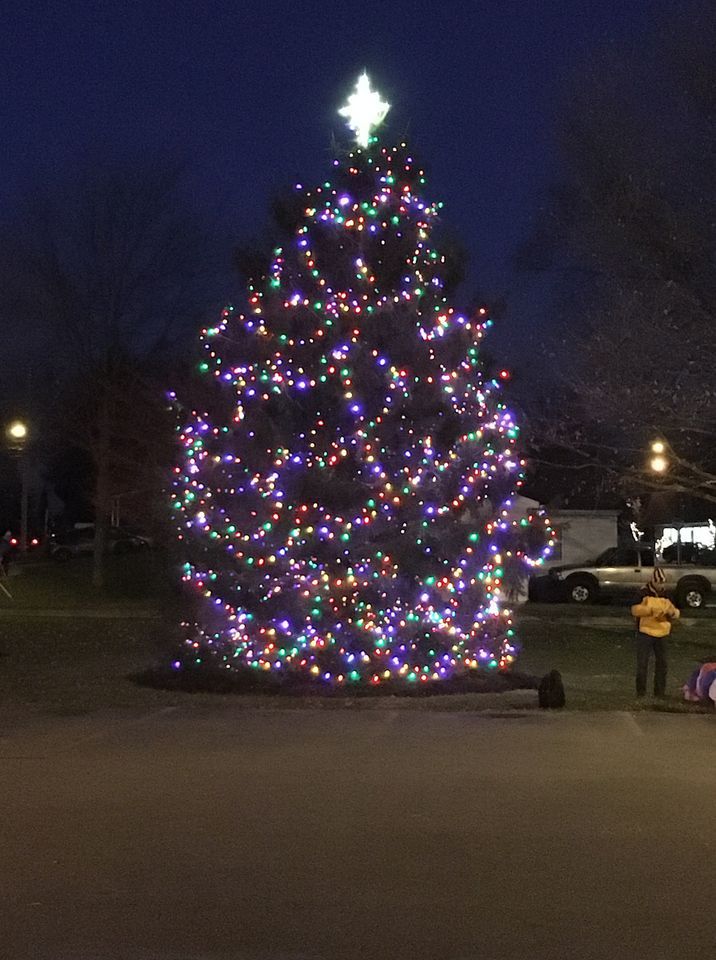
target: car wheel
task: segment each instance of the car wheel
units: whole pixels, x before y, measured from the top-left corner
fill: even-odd
[[[52,557],[55,560],[59,562],[66,562],[72,558],[72,552],[68,548],[64,547],[59,547],[53,552]]]
[[[567,600],[572,603],[583,604],[592,602],[596,599],[598,591],[596,583],[590,578],[586,576],[575,576],[567,579],[565,586],[566,586]]]
[[[705,607],[707,591],[703,585],[698,583],[688,583],[679,585],[677,592],[677,600],[678,606],[684,608],[697,609]]]

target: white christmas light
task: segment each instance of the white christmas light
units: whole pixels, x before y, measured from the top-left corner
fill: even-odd
[[[370,79],[365,71],[357,81],[355,92],[350,95],[346,105],[339,110],[339,114],[347,119],[347,124],[354,133],[359,144],[364,147],[368,146],[371,130],[379,125],[385,117],[390,107],[388,103],[382,100],[378,92],[370,89]]]

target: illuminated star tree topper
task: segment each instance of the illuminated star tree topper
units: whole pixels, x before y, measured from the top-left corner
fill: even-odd
[[[346,105],[339,110],[339,114],[347,119],[348,126],[354,131],[359,145],[367,148],[372,129],[378,126],[384,119],[391,105],[382,100],[380,94],[370,88],[370,79],[365,71],[357,81],[355,92],[350,95]]]

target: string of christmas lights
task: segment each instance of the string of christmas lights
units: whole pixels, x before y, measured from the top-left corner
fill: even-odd
[[[367,144],[334,161],[334,179],[310,191],[296,185],[302,208],[291,241],[276,248],[265,275],[249,285],[247,314],[227,308],[216,325],[202,331],[199,376],[207,385],[207,410],[184,408],[179,437],[183,457],[175,470],[172,502],[186,559],[182,578],[196,601],[196,622],[188,624],[184,650],[174,663],[176,669],[209,667],[303,678],[325,685],[429,683],[481,670],[509,669],[517,653],[512,617],[505,605],[505,570],[542,564],[554,541],[545,516],[513,518],[512,499],[522,486],[524,463],[517,450],[519,429],[501,397],[501,377],[487,378],[480,365],[479,344],[491,324],[483,308],[470,318],[449,306],[445,292],[446,261],[434,241],[441,205],[424,199],[425,178],[404,142],[389,148],[370,135]]]

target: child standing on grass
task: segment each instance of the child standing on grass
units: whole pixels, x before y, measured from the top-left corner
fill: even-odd
[[[640,602],[631,608],[631,614],[638,620],[638,630],[636,638],[636,696],[641,697],[645,696],[649,658],[653,651],[655,661],[654,674],[654,697],[665,697],[667,670],[667,639],[671,631],[672,621],[679,618],[679,611],[663,594],[666,576],[662,568],[655,567],[650,581]]]

